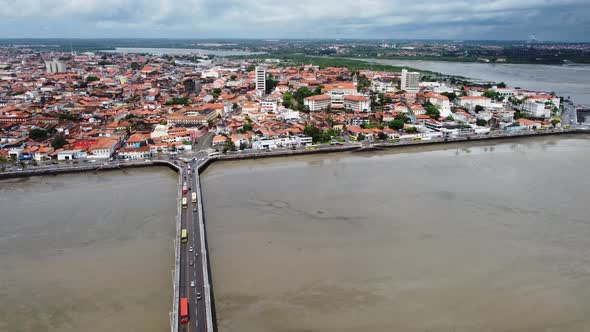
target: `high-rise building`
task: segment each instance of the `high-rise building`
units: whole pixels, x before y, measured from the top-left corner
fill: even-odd
[[[420,73],[418,72],[409,72],[405,69],[402,69],[401,76],[401,83],[400,85],[402,90],[409,92],[418,92],[419,90],[419,83]]]
[[[45,63],[47,72],[50,73],[66,72],[67,69],[65,63],[57,61],[58,60],[52,60],[54,61],[49,61]]]
[[[190,93],[200,93],[201,89],[201,82],[199,79],[193,78],[186,78],[183,82],[183,84],[185,88],[185,92]]]
[[[258,66],[255,68],[256,76],[256,92],[260,95],[264,95],[266,90],[266,68],[262,66]]]

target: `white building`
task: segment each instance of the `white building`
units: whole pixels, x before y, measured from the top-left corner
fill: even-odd
[[[464,96],[457,99],[457,102],[459,106],[466,108],[469,110],[474,110],[477,105],[487,108],[502,109],[503,105],[501,104],[493,103],[491,99],[483,96]]]
[[[257,94],[262,95],[264,95],[266,90],[266,68],[262,66],[258,66],[255,68],[256,78],[256,88]]]
[[[308,97],[304,99],[304,106],[310,107],[309,108],[309,110],[313,112],[319,111],[323,110],[327,108],[331,105],[332,99],[330,95],[322,94],[324,95],[317,95]]]
[[[522,106],[522,111],[526,114],[532,117],[539,118],[549,118],[551,114],[551,110],[546,108],[545,102],[540,101],[533,99],[526,99]]]
[[[134,160],[139,159],[143,159],[150,158],[151,156],[151,149],[148,145],[143,147],[131,148],[124,148],[119,150],[118,153],[119,156],[125,159],[130,159]]]
[[[62,62],[56,61],[58,60],[55,60],[51,61],[45,62],[46,67],[46,71],[49,73],[53,73],[66,72],[66,65]]]
[[[425,93],[425,98],[432,104],[438,107],[441,116],[444,117],[451,115],[451,111],[450,102],[448,97],[440,94],[431,93],[427,93],[426,95]]]
[[[264,100],[260,102],[260,109],[265,112],[273,112],[273,113],[277,111],[277,102],[273,100]]]
[[[407,92],[418,92],[419,90],[419,83],[420,73],[418,72],[409,72],[405,69],[402,69],[401,76],[401,90],[403,90]]]
[[[370,112],[370,99],[362,96],[350,95],[348,95],[344,97],[344,107],[352,110],[356,112]]]

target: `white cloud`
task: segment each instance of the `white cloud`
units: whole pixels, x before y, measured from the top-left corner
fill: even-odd
[[[430,34],[431,38],[486,38],[481,33],[490,34],[505,30],[507,26],[518,27],[516,34],[520,31],[526,36],[532,31],[545,31],[555,33],[555,27],[562,25],[559,29],[588,29],[589,0],[502,0],[480,1],[449,0],[445,2],[430,0],[423,1],[407,0],[285,0],[281,2],[274,0],[62,0],[0,0],[0,20],[11,21],[11,25],[0,25],[2,37],[19,36],[19,31],[25,31],[39,24],[54,26],[54,36],[62,36],[70,29],[81,37],[94,37],[143,36],[155,32],[161,37],[308,37],[312,38],[338,36],[345,33],[352,37],[404,38],[399,33],[406,33],[408,38]],[[497,36],[497,38],[514,38],[514,33],[510,36]]]

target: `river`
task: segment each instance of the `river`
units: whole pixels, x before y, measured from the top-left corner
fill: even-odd
[[[146,53],[158,55],[181,55],[200,54],[204,55],[227,56],[241,56],[261,54],[265,54],[267,52],[254,52],[239,50],[222,50],[200,49],[171,48],[132,48],[118,47],[114,50],[103,50],[99,52],[112,53]]]
[[[62,332],[145,331],[161,332],[169,330],[169,314],[172,298],[172,271],[174,267],[174,248],[177,184],[177,174],[166,168],[148,169],[4,180],[0,183],[0,331],[58,331]]]
[[[378,153],[349,153],[218,163],[211,166],[202,177],[205,210],[219,330],[223,332],[240,331],[388,331],[422,332],[523,331],[585,331],[590,329],[590,221],[588,217],[588,185],[590,181],[590,136],[570,136],[421,147],[410,147]]]
[[[570,96],[575,103],[580,104],[590,105],[590,65],[548,65],[526,64],[495,64],[439,61],[404,60],[366,59],[366,61],[382,64],[400,66],[407,66],[419,69],[426,70],[488,81],[499,82],[503,81],[511,87],[519,87],[525,89],[553,92],[565,97]]]

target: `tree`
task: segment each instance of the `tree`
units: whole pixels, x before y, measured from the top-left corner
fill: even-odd
[[[517,110],[518,111],[515,111],[513,116],[514,120],[518,120],[518,119],[522,118],[522,116],[521,112]]]
[[[142,68],[142,67],[139,63],[135,62],[133,62],[130,64],[130,68],[133,70],[138,70]]]
[[[29,138],[36,141],[41,141],[45,140],[48,136],[48,134],[47,130],[39,128],[34,128],[36,129],[32,129],[29,133]]]
[[[293,106],[292,102],[293,98],[292,92],[288,91],[283,95],[283,98],[282,105],[287,108],[291,108]]]
[[[357,141],[362,141],[366,139],[365,135],[363,133],[359,133],[357,136]]]
[[[213,92],[212,94],[214,98],[218,98],[221,93],[222,90],[219,88],[215,88],[214,87]]]
[[[406,132],[409,133],[417,133],[417,128],[415,127],[410,127],[406,129]]]
[[[227,137],[224,144],[223,148],[223,152],[231,151],[235,151],[236,149],[236,147],[234,143],[233,142],[230,137]]]
[[[444,92],[440,94],[445,96],[450,99],[449,100],[450,102],[454,101],[457,97],[458,96],[454,93]]]
[[[265,91],[266,94],[270,94],[275,88],[278,84],[279,81],[275,80],[270,76],[266,78]]]
[[[446,117],[446,120],[449,121],[454,121],[454,118],[450,115]]]
[[[251,72],[255,70],[255,66],[253,65],[248,65],[250,66],[246,67],[245,71],[247,72]]]
[[[476,105],[474,110],[477,114],[478,113],[485,110],[485,108],[484,107],[480,105]]]
[[[235,75],[231,75],[230,78],[231,81],[235,81],[237,78],[237,76]]]
[[[88,76],[86,79],[87,84],[89,82],[99,81],[100,79],[98,77],[94,76]]]
[[[211,119],[210,119],[206,122],[208,123],[208,127],[212,127],[214,123],[215,122]]]
[[[359,92],[363,92],[367,90],[371,83],[369,79],[364,75],[362,75],[358,78],[357,87],[357,91]]]
[[[166,103],[165,104],[170,106],[171,105],[189,105],[191,102],[190,98],[186,97],[182,97],[184,98],[174,98],[170,100],[166,101]]]
[[[248,147],[247,143],[243,142],[242,140],[240,143],[239,150],[243,150],[248,148]]]
[[[426,115],[427,115],[433,119],[438,119],[440,116],[440,112],[438,108],[434,105],[428,102],[426,104]]]
[[[476,121],[476,125],[478,126],[482,126],[482,127],[487,125],[487,121],[483,119],[477,119]]]
[[[233,103],[232,108],[233,111],[237,111],[239,109],[239,105],[237,103]]]
[[[307,124],[304,129],[304,134],[310,137],[311,137],[313,142],[316,143],[322,140],[322,131],[316,126]]]
[[[553,126],[554,127],[556,127],[558,123],[559,124],[561,121],[558,119],[553,119],[552,118],[551,123]]]
[[[388,135],[383,132],[379,132],[377,136],[379,138],[377,139],[383,140],[387,139]]]
[[[58,149],[62,148],[63,146],[67,144],[67,141],[60,135],[56,135],[52,141],[51,144],[53,148]]]
[[[388,127],[391,129],[398,130],[402,129],[404,126],[404,121],[400,119],[396,119],[392,121],[391,120],[388,124]]]
[[[506,84],[504,82],[500,82],[497,86],[499,88],[506,88]]]

